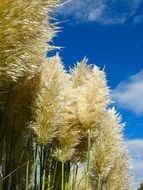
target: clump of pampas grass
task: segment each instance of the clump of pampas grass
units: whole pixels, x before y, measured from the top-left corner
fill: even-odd
[[[47,59],[47,53],[54,48],[50,43],[55,34],[58,29],[57,25],[50,22],[51,14],[55,8],[59,7],[59,0],[33,0],[29,1],[15,0],[0,0],[0,69],[0,158],[2,162],[1,166],[3,171],[3,185],[4,189],[24,189],[26,183],[26,190],[31,186],[33,188],[47,189],[52,188],[56,190],[67,188],[69,185],[73,185],[72,189],[96,189],[100,190],[105,188],[113,190],[129,190],[128,155],[124,146],[122,133],[123,127],[120,118],[114,109],[108,109],[108,106],[111,101],[105,73],[96,66],[88,64],[87,57],[80,62],[69,72],[65,70],[59,54]],[[87,163],[85,175],[85,188],[82,182],[79,186],[76,182],[78,166],[83,163]],[[70,170],[75,165],[75,172],[73,176],[73,184],[71,184],[70,177]],[[24,167],[20,169],[21,163]],[[32,176],[34,180],[31,180]]]
[[[55,34],[57,29],[55,24],[50,23],[50,15],[55,8],[59,6],[59,0],[34,0],[30,1],[14,0],[0,0],[0,65],[0,122],[1,126],[0,131],[0,146],[1,152],[0,157],[2,161],[2,167],[4,171],[3,175],[4,177],[17,168],[22,163],[27,160],[32,152],[31,146],[29,149],[25,148],[28,136],[28,124],[32,119],[33,105],[41,84],[41,74],[42,66],[45,61],[47,52],[54,48],[49,43]],[[16,189],[16,185],[20,189],[23,184],[22,180],[25,180],[25,168],[24,171],[22,170],[20,175],[15,174],[5,179],[3,186],[6,190],[8,187],[8,183],[12,180],[11,189]]]

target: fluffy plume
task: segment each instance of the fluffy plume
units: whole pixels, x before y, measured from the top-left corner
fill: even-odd
[[[92,153],[91,168],[91,181],[92,189],[96,189],[98,187],[104,188],[108,186],[108,180],[107,180],[109,176],[112,172],[114,173],[115,168],[118,163],[120,165],[118,158],[122,158],[121,162],[126,164],[126,160],[127,158],[125,153],[123,157],[122,153],[124,150],[122,135],[123,125],[121,122],[121,118],[118,115],[114,109],[112,109],[105,112],[102,123],[102,128],[101,130],[95,139],[95,140]],[[128,172],[128,168],[124,166],[124,168],[127,175]],[[111,186],[111,190],[120,189],[116,187],[112,189],[112,184]],[[116,176],[118,179],[118,181],[120,181],[119,177],[117,174]],[[127,190],[123,188],[122,188],[122,190]],[[119,156],[122,154],[122,157]]]
[[[77,88],[85,84],[85,83],[88,79],[91,72],[91,65],[88,65],[88,60],[89,59],[85,58],[80,62],[77,62],[77,65],[75,65],[74,69],[71,70],[71,71],[72,87],[75,88]]]
[[[99,70],[99,68],[95,66],[92,69],[92,71],[85,82],[85,84],[78,89],[78,108],[80,120],[84,128],[88,129],[95,128],[100,122],[102,118],[104,112],[109,102],[109,92],[106,81],[104,72]]]
[[[107,189],[116,190],[130,190],[132,189],[131,184],[131,175],[129,173],[129,160],[128,153],[126,149],[127,148],[122,147],[118,150],[118,154],[115,161],[114,165],[113,165],[112,169],[108,175],[107,180]]]
[[[65,72],[62,64],[60,59],[58,55],[54,57],[49,59],[43,65],[41,75],[41,90],[36,101],[36,110],[35,121],[30,125],[34,130],[35,134],[37,135],[37,139],[40,144],[51,142],[53,138],[55,141],[53,142],[54,146],[56,141],[56,146],[58,157],[62,162],[66,162],[66,161],[71,159],[75,149],[74,149],[78,142],[79,136],[79,128],[80,123],[78,118],[77,105],[77,96],[76,91],[72,88],[72,84],[69,79],[69,75]]]
[[[49,15],[56,6],[58,6],[58,0],[33,0],[29,1],[17,0],[0,0],[0,45],[0,80],[8,81],[12,83],[17,81],[20,82],[24,81],[25,78],[30,77],[39,70],[39,67],[45,56],[47,51],[51,49],[51,46],[45,44],[50,41],[55,33],[54,30],[54,25],[48,23],[50,18],[47,14]]]
[[[60,59],[58,55],[51,59],[51,62],[48,61],[47,67],[43,68],[43,72],[41,76],[42,86],[44,83],[45,87],[45,91],[44,89],[45,94],[43,98],[42,96],[43,102],[39,101],[39,105],[46,108],[45,111],[42,107],[42,117],[41,116],[38,111],[37,115],[38,117],[37,122],[41,121],[41,117],[42,118],[44,118],[49,122],[52,124],[45,126],[45,130],[44,131],[43,125],[35,123],[36,124],[35,131],[39,130],[38,134],[43,133],[39,136],[46,139],[41,141],[45,142],[52,137],[53,139],[54,137],[55,142],[53,142],[54,146],[56,141],[56,149],[55,153],[62,162],[65,162],[71,159],[73,155],[75,150],[75,146],[78,144],[79,136],[79,126],[81,125],[78,117],[77,104],[77,96],[76,92],[72,87],[72,83],[71,83],[69,74],[65,73],[62,64],[60,64]],[[48,107],[49,104],[53,104]],[[38,109],[41,113],[41,107],[40,110]]]
[[[36,101],[36,105],[35,122],[32,123],[31,126],[34,130],[35,134],[37,135],[37,139],[39,143],[43,144],[44,143],[50,142],[57,134],[58,129],[60,120],[62,118],[58,117],[60,116],[59,110],[61,107],[62,91],[64,90],[66,83],[68,77],[67,76],[64,72],[63,66],[60,59],[58,55],[55,55],[57,56],[48,59],[43,66],[41,77],[41,89],[39,93]]]
[[[80,64],[78,64],[75,68],[72,73],[72,78],[73,87],[76,88],[77,92],[77,103],[79,115],[79,118],[82,124],[82,125],[86,130],[91,128],[95,128],[97,124],[99,124],[101,120],[103,114],[110,100],[109,97],[109,92],[106,81],[104,72],[99,70],[99,68],[95,66],[93,68],[87,64],[87,60],[83,59]]]
[[[86,154],[87,148],[87,133],[88,129],[94,129],[98,128],[101,121],[104,113],[107,106],[110,101],[109,95],[109,91],[107,85],[104,72],[99,70],[99,68],[95,66],[88,65],[87,63],[87,59],[83,59],[80,64],[79,63],[72,72],[71,79],[73,84],[73,88],[76,89],[77,97],[77,108],[79,120],[81,124],[80,127],[80,135],[81,137],[79,145],[77,147],[78,151],[77,152],[80,156],[80,160],[81,158],[84,160]]]
[[[63,93],[64,105],[64,107],[60,110],[62,119],[60,120],[59,135],[58,137],[59,141],[59,159],[63,162],[67,162],[65,161],[71,160],[75,152],[75,147],[79,142],[80,135],[79,134],[80,131],[79,130],[81,126],[81,124],[79,120],[77,106],[77,95],[75,90],[71,88],[71,83],[69,82],[67,87]]]

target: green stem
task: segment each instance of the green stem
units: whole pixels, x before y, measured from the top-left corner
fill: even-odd
[[[73,190],[76,190],[76,185],[77,179],[78,165],[76,165],[73,176]]]
[[[101,190],[101,178],[99,173],[98,178],[98,185],[97,190]]]
[[[47,186],[48,184],[48,189],[52,188],[51,185],[51,174],[52,173],[48,174],[48,183]]]
[[[87,161],[86,174],[85,186],[85,190],[88,190],[89,188],[89,177],[90,163],[90,156],[91,142],[91,131],[92,130],[88,129],[88,146],[87,157]]]
[[[64,162],[62,162],[62,181],[61,190],[64,190]]]
[[[27,165],[26,174],[26,190],[28,190],[29,182],[29,161],[27,161]]]
[[[56,159],[56,161],[54,171],[54,175],[52,185],[53,189],[54,187],[56,176],[57,169],[58,163],[58,159]]]
[[[38,144],[35,154],[34,162],[33,175],[33,183],[34,185],[37,179],[36,180],[37,177],[37,173],[36,175],[37,171],[37,165],[39,153],[40,146]]]
[[[42,190],[46,189],[45,188],[45,169],[43,170],[42,183]]]
[[[48,184],[47,182],[48,189],[52,189],[54,187],[52,186],[51,186],[52,172],[51,170],[53,169],[51,168],[52,166],[50,161],[48,171]]]

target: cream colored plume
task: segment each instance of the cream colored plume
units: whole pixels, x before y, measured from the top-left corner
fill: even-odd
[[[94,66],[90,72],[83,85],[78,88],[78,108],[80,120],[83,126],[86,130],[98,127],[99,123],[100,123],[104,112],[110,100],[109,95],[109,91],[107,85],[107,83],[105,78],[105,74],[102,70],[101,72],[97,66]]]
[[[129,172],[129,158],[128,153],[125,147],[120,147],[119,151],[118,149],[118,154],[116,158],[115,162],[107,178],[107,189],[116,190],[130,190],[132,189],[131,182],[131,174]]]
[[[37,135],[37,139],[39,143],[43,144],[44,143],[50,142],[56,136],[58,132],[59,123],[61,118],[60,119],[60,114],[59,110],[61,109],[62,103],[61,98],[62,100],[62,91],[63,91],[68,80],[68,76],[65,73],[60,59],[58,55],[48,59],[43,65],[41,76],[41,89],[36,100],[36,107],[35,122],[31,123],[31,125],[30,125],[34,130],[35,134]]]
[[[114,170],[115,165],[117,164],[121,165],[118,162],[118,157],[122,158],[122,162],[126,162],[127,156],[126,154],[122,155],[122,157],[120,157],[121,154],[124,149],[124,145],[122,135],[123,126],[125,126],[121,123],[121,119],[120,117],[116,112],[114,108],[110,110],[109,110],[104,114],[103,119],[101,126],[102,127],[100,131],[95,138],[92,154],[91,165],[91,183],[92,189],[96,189],[99,185],[103,188],[104,188],[109,185],[108,184],[108,178]],[[114,190],[119,188],[112,189],[112,184],[110,190]],[[128,168],[126,168],[126,173],[128,173]],[[122,184],[122,187],[124,187],[124,184]],[[127,190],[123,188],[122,190]],[[118,174],[116,177],[118,178]],[[121,170],[123,169],[122,167]]]
[[[35,134],[37,135],[37,139],[40,144],[43,144],[51,142],[54,139],[53,145],[55,150],[55,153],[62,162],[66,162],[66,161],[71,159],[73,155],[75,150],[75,146],[77,145],[79,137],[79,126],[80,124],[78,119],[77,104],[77,95],[72,87],[72,83],[71,83],[69,75],[65,72],[59,56],[57,55],[48,59],[43,65],[41,75],[41,90],[38,95],[36,102],[36,109],[35,122],[31,123],[30,127],[34,129]]]
[[[104,112],[109,102],[110,102],[109,93],[105,76],[105,73],[98,68],[97,66],[93,66],[93,67],[87,63],[87,59],[83,59],[73,70],[71,74],[71,80],[73,84],[72,85],[77,91],[77,104],[78,108],[79,118],[82,124],[83,128],[85,128],[85,130],[87,130],[91,128],[95,128],[100,122]]]
[[[59,132],[58,138],[59,142],[58,152],[59,156],[58,156],[61,161],[64,162],[65,162],[72,159],[73,158],[75,158],[75,148],[79,142],[80,136],[80,132],[81,124],[79,120],[77,106],[77,96],[76,91],[72,88],[71,87],[71,83],[69,82],[67,87],[63,92],[63,102],[64,108],[63,106],[60,110],[60,115]]]
[[[41,66],[41,61],[42,63],[45,55],[46,57],[47,50],[51,50],[51,46],[47,45],[47,42],[51,41],[52,38],[55,33],[54,29],[54,25],[50,24],[49,19],[50,19],[49,15],[56,6],[58,6],[58,0],[30,0],[32,1],[24,0],[26,1],[20,0],[0,0],[0,81],[8,81],[9,83],[18,82],[22,82],[28,77],[32,77],[34,73],[39,71],[39,67]]]
[[[73,69],[71,71],[71,79],[73,84],[72,85],[73,88],[77,88],[85,84],[85,83],[88,79],[91,72],[91,65],[88,65],[88,60],[89,59],[85,58],[80,62],[77,62],[77,66],[76,64]]]
[[[88,59],[84,59],[72,70],[71,77],[72,85],[75,90],[76,90],[77,96],[77,107],[78,117],[81,124],[80,127],[80,138],[81,136],[80,142],[77,147],[77,153],[79,156],[81,161],[84,161],[86,156],[87,146],[87,133],[88,129],[94,130],[99,127],[104,113],[109,102],[110,102],[109,91],[106,80],[104,71],[99,70],[98,66],[88,65],[87,60]]]

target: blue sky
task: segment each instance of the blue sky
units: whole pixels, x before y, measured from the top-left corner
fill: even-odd
[[[123,117],[123,121],[126,122],[125,135],[127,143],[132,159],[132,167],[135,177],[135,187],[142,180],[143,182],[143,1],[141,0],[72,0],[68,3],[66,3],[57,15],[58,19],[65,22],[60,24],[61,28],[61,31],[55,39],[53,44],[64,47],[59,51],[66,68],[72,67],[76,62],[81,60],[85,56],[89,59],[89,63],[98,65],[101,69],[105,67],[108,83],[112,91],[112,97],[115,102],[114,104]]]

